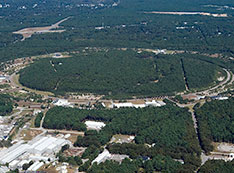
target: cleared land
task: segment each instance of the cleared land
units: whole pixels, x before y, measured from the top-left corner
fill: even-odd
[[[51,25],[52,26],[39,27],[25,28],[15,32],[12,33],[17,34],[19,34],[23,36],[23,39],[20,41],[24,41],[27,38],[29,38],[34,34],[51,33],[60,33],[66,31],[64,30],[53,30],[51,29],[56,29],[60,27],[59,25],[63,22],[69,19],[71,17],[67,17],[69,18],[66,18],[56,23]]]

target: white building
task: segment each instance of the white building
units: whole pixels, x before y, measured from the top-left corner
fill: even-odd
[[[86,121],[85,123],[87,127],[87,129],[96,130],[101,130],[101,128],[105,127],[105,123],[101,122],[91,121]]]
[[[64,107],[68,106],[66,107],[72,107],[71,103],[67,102],[69,101],[65,99],[58,99],[54,101],[53,100],[53,104],[56,106],[66,106]]]
[[[5,76],[0,76],[0,82],[2,82],[8,79],[7,78],[6,76]]]
[[[4,166],[0,166],[0,173],[5,173],[10,171],[8,167]]]
[[[166,104],[162,101],[158,101],[152,100],[153,101],[149,101],[145,102],[146,106],[152,106],[159,107],[164,105]]]
[[[40,167],[44,165],[44,163],[42,162],[37,161],[31,165],[27,170],[28,171],[35,171],[40,168]]]
[[[15,170],[17,168],[18,164],[20,161],[18,160],[13,160],[13,161],[9,163],[9,168],[13,170]]]
[[[25,144],[20,144],[16,146],[14,145],[6,150],[1,151],[0,154],[0,163],[3,164],[9,163],[16,159],[20,156],[24,154],[27,150],[29,147],[29,145]]]
[[[118,108],[125,107],[140,108],[145,108],[143,107],[151,106],[158,107],[166,105],[163,101],[157,101],[153,100],[151,101],[147,101],[143,104],[136,104],[136,103],[134,104],[130,102],[122,103],[112,103],[111,107],[115,108],[114,107]]]
[[[92,164],[96,162],[98,164],[99,164],[106,161],[107,159],[111,157],[111,155],[107,149],[103,149],[105,150],[100,154],[96,157],[98,158],[95,158],[92,162]]]

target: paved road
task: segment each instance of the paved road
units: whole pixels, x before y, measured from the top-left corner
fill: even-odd
[[[223,69],[226,73],[227,74],[227,78],[223,81],[217,85],[209,89],[202,91],[194,93],[195,94],[199,94],[197,95],[201,94],[208,95],[210,94],[210,91],[214,90],[220,87],[223,87],[224,88],[228,81],[231,79],[232,75],[227,69]]]

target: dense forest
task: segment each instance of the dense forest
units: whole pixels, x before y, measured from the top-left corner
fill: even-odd
[[[201,173],[222,173],[220,172],[225,173],[232,173],[234,169],[234,160],[232,161],[224,162],[226,161],[220,160],[209,160],[203,165],[202,166],[198,172]]]
[[[196,109],[195,113],[198,121],[199,137],[200,135],[201,144],[203,148],[206,152],[212,151],[214,147],[210,144],[214,141],[215,142],[229,142],[234,143],[234,135],[233,137],[234,129],[233,125],[234,113],[233,115],[234,109],[234,98],[231,98],[227,100],[220,100],[222,101],[215,100],[206,103],[201,107]]]
[[[43,112],[42,114],[41,112],[37,114],[34,122],[34,126],[36,127],[40,127],[40,124],[43,117]]]
[[[198,89],[203,87],[207,87],[207,84],[211,84],[215,81],[217,80],[216,75],[213,75],[217,73],[218,69],[217,65],[216,65],[206,62],[200,60],[194,59],[183,58],[182,60],[181,58],[181,63],[183,64],[185,76],[188,84],[188,88],[191,89],[195,88]]]
[[[6,94],[0,94],[0,116],[4,116],[12,112],[13,108],[13,103],[11,98],[12,97]]]
[[[75,92],[84,92],[102,94],[112,97],[119,97],[117,98],[136,96],[147,96],[168,95],[185,90],[185,85],[184,74],[186,77],[190,89],[205,87],[211,85],[215,80],[217,72],[222,70],[216,65],[197,59],[197,56],[187,54],[181,55],[156,55],[144,52],[142,53],[137,53],[132,50],[123,51],[117,50],[102,51],[96,52],[91,50],[87,53],[74,54],[73,57],[64,59],[42,59],[37,61],[20,72],[20,82],[27,87],[54,92],[54,93]]]
[[[191,117],[187,109],[183,109],[172,105],[168,105],[160,108],[150,108],[138,109],[128,108],[107,110],[103,109],[97,110],[83,110],[72,108],[55,107],[48,111],[44,120],[43,127],[47,128],[60,129],[87,130],[83,122],[86,120],[93,120],[105,122],[106,126],[100,131],[86,131],[84,137],[78,136],[77,140],[74,145],[77,146],[87,147],[89,148],[94,146],[98,148],[108,143],[113,135],[117,134],[130,135],[134,135],[136,144],[122,144],[124,145],[112,144],[107,145],[111,152],[116,153],[128,154],[132,159],[136,159],[140,156],[148,156],[152,158],[158,154],[171,156],[170,157],[184,160],[185,164],[183,168],[195,169],[200,163],[200,149],[193,125]],[[144,146],[145,142],[150,145],[155,144],[154,147],[149,148]]]
[[[141,158],[136,159],[138,160],[130,161],[129,159],[125,159],[119,166],[119,163],[114,162],[110,161],[107,161],[98,165],[95,164],[86,172],[91,173],[99,172],[114,173],[120,173],[118,172],[127,173],[132,173],[137,172],[141,170],[142,172],[143,170],[147,173],[150,173],[156,171],[171,173],[179,172],[182,171],[182,165],[178,162],[169,157],[166,157],[161,155],[157,155],[151,160],[150,160],[143,162]]]

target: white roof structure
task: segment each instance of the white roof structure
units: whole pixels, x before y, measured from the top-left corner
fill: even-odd
[[[31,146],[30,148],[33,153],[40,153],[49,152],[49,153],[54,151],[56,148],[60,147],[64,144],[67,143],[65,139],[58,139],[54,137],[43,137],[40,139],[32,145]]]
[[[130,107],[139,108],[143,108],[149,106],[153,106],[158,107],[166,105],[163,101],[157,101],[154,100],[150,101],[146,101],[145,104],[134,104],[130,102],[122,103],[113,103],[112,106],[115,107],[119,108],[124,107]]]
[[[0,166],[0,173],[5,173],[11,171],[7,168],[9,167],[4,166]]]
[[[227,97],[218,97],[217,100],[227,100],[229,98]]]
[[[98,130],[102,130],[100,129],[106,126],[105,123],[101,122],[91,121],[86,121],[85,123],[88,129]]]
[[[163,101],[157,101],[153,100],[151,101],[146,102],[144,103],[148,106],[154,106],[158,107],[166,105]]]
[[[8,79],[6,77],[6,76],[0,76],[0,81]]]
[[[105,150],[100,154],[96,157],[98,158],[95,158],[92,162],[92,164],[96,162],[98,163],[96,164],[101,164],[99,163],[104,162],[111,157],[111,155],[107,149],[103,149]]]
[[[41,161],[41,160],[45,161],[49,161],[47,160],[50,158],[42,156],[38,155],[30,155],[29,158],[31,160]]]
[[[23,145],[19,145],[18,147],[11,149],[13,148],[9,148],[8,152],[5,154],[1,154],[0,152],[0,163],[3,164],[9,163],[17,158],[21,155],[25,153],[29,147],[29,145],[25,144],[21,144]]]
[[[44,165],[44,163],[42,162],[37,161],[31,165],[27,170],[30,171],[35,171],[40,168],[40,167]]]
[[[52,103],[56,106],[71,106],[71,104],[67,101],[69,100],[63,99],[58,99],[56,100]]]
[[[71,135],[72,134],[67,134],[63,137],[66,139],[70,137]]]
[[[15,169],[20,161],[18,160],[13,160],[10,164],[9,162],[9,166],[11,169]]]
[[[25,164],[30,162],[30,160],[23,160],[18,163],[18,167],[21,167]]]
[[[113,106],[118,108],[123,107],[133,107],[133,104],[131,103],[113,103]]]
[[[130,102],[125,102],[127,103],[113,103],[113,107],[121,108],[122,107],[130,107],[139,108],[143,108],[147,106],[144,104],[134,104]]]

